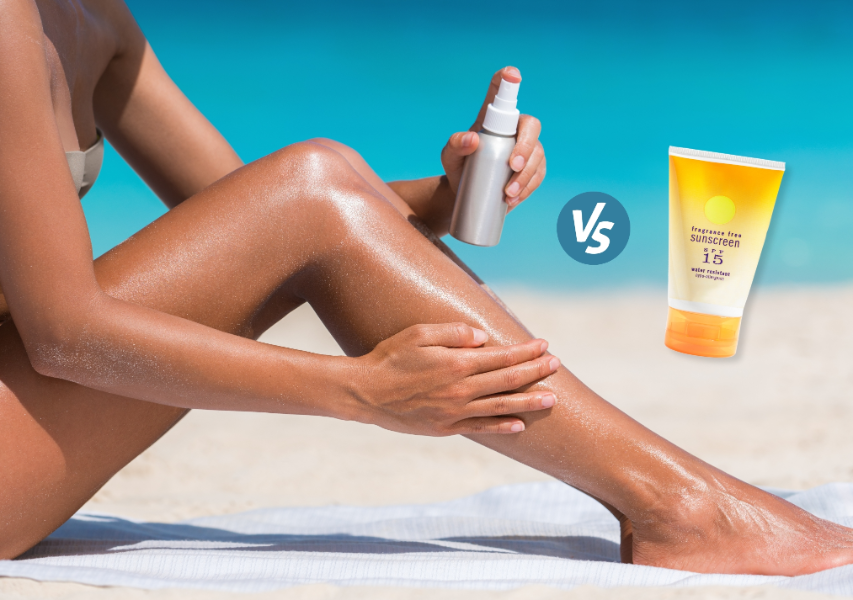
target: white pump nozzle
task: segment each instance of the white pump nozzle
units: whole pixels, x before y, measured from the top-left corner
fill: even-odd
[[[492,103],[488,105],[482,128],[500,135],[516,135],[520,112],[516,109],[518,90],[521,83],[513,83],[501,78],[500,87]]]

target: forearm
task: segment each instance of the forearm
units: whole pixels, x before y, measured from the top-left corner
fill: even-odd
[[[455,201],[455,195],[450,186],[446,176],[435,176],[421,179],[390,182],[388,186],[405,201],[415,214],[430,227],[435,234],[440,237],[445,235],[449,232],[450,222]]]
[[[318,355],[269,345],[226,333],[183,319],[104,295],[97,299],[88,311],[92,316],[84,327],[69,327],[66,339],[29,352],[39,372],[99,390],[146,401],[185,408],[319,415],[347,419],[355,418],[354,402],[348,388],[354,366],[353,359]]]

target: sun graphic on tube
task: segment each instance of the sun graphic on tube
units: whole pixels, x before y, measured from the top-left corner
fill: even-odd
[[[735,204],[728,196],[718,195],[707,200],[704,208],[705,216],[712,222],[718,225],[723,225],[729,222],[734,218],[736,210]]]

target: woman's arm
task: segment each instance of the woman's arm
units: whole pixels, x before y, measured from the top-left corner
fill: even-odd
[[[405,180],[389,182],[388,186],[405,201],[415,214],[421,220],[440,238],[449,232],[451,218],[455,202],[455,190],[451,188],[447,176],[434,176],[415,180]]]
[[[168,207],[173,207],[242,165],[242,161],[222,135],[196,108],[175,84],[162,67],[125,3],[117,0],[110,5],[111,21],[117,28],[117,51],[95,89],[94,104],[96,120],[110,142]]]
[[[324,415],[371,422],[381,413],[386,423],[396,422],[385,402],[409,407],[411,398],[421,405],[420,419],[406,421],[405,411],[390,410],[402,430],[443,435],[482,429],[484,419],[457,418],[466,413],[464,396],[483,396],[497,377],[522,384],[548,374],[541,340],[511,347],[462,350],[482,345],[486,335],[467,326],[426,326],[425,330],[398,334],[379,346],[368,360],[320,356],[255,342],[105,295],[96,281],[86,221],[68,167],[54,116],[44,36],[34,0],[0,0],[0,267],[0,283],[33,367],[41,374],[128,397],[181,407]],[[461,360],[492,376],[489,387],[473,376],[459,377]],[[487,430],[509,432],[518,418],[490,419]],[[377,385],[390,385],[393,392],[376,397]],[[500,414],[519,412],[505,406]],[[502,369],[509,359],[518,366]],[[128,122],[127,130],[139,130],[136,124]]]
[[[34,368],[42,374],[78,382],[89,387],[172,405],[268,411],[312,412],[298,397],[282,398],[282,378],[268,376],[277,371],[311,382],[317,363],[327,362],[329,378],[340,372],[332,357],[311,357],[221,333],[198,324],[112,298],[103,293],[95,280],[92,252],[85,218],[71,177],[53,113],[49,70],[45,57],[45,40],[36,6],[32,0],[4,0],[0,9],[0,145],[0,281],[12,316],[24,342]]]
[[[110,22],[118,26],[115,37],[117,51],[100,80],[93,97],[96,120],[110,142],[170,209],[244,164],[225,139],[185,96],[164,70],[124,2],[117,0],[109,4]],[[9,318],[9,309],[5,296],[0,288],[0,324]]]
[[[481,129],[487,106],[494,100],[502,78],[514,82],[521,82],[520,72],[513,67],[507,67],[495,73],[491,80],[486,96],[476,120],[467,132],[459,132],[452,135],[440,155],[446,175],[414,180],[392,182],[388,184],[409,206],[412,210],[439,237],[448,233],[455,201],[456,192],[466,157],[477,149],[479,141],[477,133]],[[510,159],[510,166],[515,172],[505,187],[508,209],[512,210],[531,195],[543,181],[546,171],[546,161],[544,151],[539,139],[541,125],[537,118],[527,115],[521,115],[518,125],[517,142]]]

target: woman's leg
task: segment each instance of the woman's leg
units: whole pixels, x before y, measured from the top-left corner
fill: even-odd
[[[415,230],[339,153],[318,144],[299,144],[247,166],[198,194],[96,262],[99,281],[112,294],[241,335],[254,335],[302,301],[309,301],[348,353],[360,354],[409,325],[463,320],[489,332],[491,345],[529,339],[524,328],[452,261]],[[595,395],[565,369],[538,385],[554,390],[559,402],[548,416],[526,418],[528,429],[518,436],[480,437],[477,441],[550,474],[609,503],[633,520],[635,561],[698,571],[804,573],[853,560],[849,531],[814,518],[784,502],[729,477],[659,438]],[[0,423],[0,557],[18,554],[61,523],[122,466],[180,418],[181,411],[127,400],[36,375],[30,368],[13,325],[0,326],[0,410],[5,418]]]
[[[514,317],[509,309],[486,284],[457,257],[454,252],[436,236],[414,213],[402,198],[378,176],[360,154],[352,148],[333,140],[325,138],[314,138],[313,142],[321,144],[339,153],[360,176],[392,205],[440,250],[452,260],[473,279],[477,282],[480,287]],[[630,520],[614,507],[598,498],[591,496],[604,506],[620,522],[621,536],[620,552],[622,562],[629,563],[633,562],[633,532]]]
[[[536,386],[553,390],[560,401],[552,410],[523,416],[528,428],[521,435],[508,437],[472,436],[475,441],[553,476],[589,494],[607,507],[622,524],[622,560],[702,572],[733,572],[783,574],[806,573],[853,561],[853,531],[815,518],[788,503],[733,478],[670,444],[603,400],[572,375],[564,366],[560,371]],[[335,296],[337,304],[327,302],[332,296],[303,294],[348,353],[357,355],[368,351],[382,339],[416,322],[443,322],[461,319],[490,333],[489,345],[516,343],[532,337],[485,285],[483,295],[472,291],[479,281],[443,243],[433,237],[430,242],[463,270],[448,269],[448,282],[440,286],[436,277],[426,294],[415,285],[396,297],[400,305],[367,306]],[[404,202],[379,178],[355,150],[331,140],[315,140],[342,155],[352,168],[411,222],[418,223]],[[409,273],[442,273],[444,260],[421,245],[410,249],[411,261],[401,266],[402,246],[394,251],[396,266],[402,273],[380,269],[376,274],[385,286]],[[357,294],[364,292],[346,269],[338,269],[340,289]],[[379,313],[387,320],[400,319],[392,325],[379,326],[379,338],[370,333]],[[365,237],[359,242],[377,248],[382,241]],[[344,302],[354,311],[340,319]],[[357,331],[359,319],[368,329]],[[369,290],[371,281],[360,278]]]

